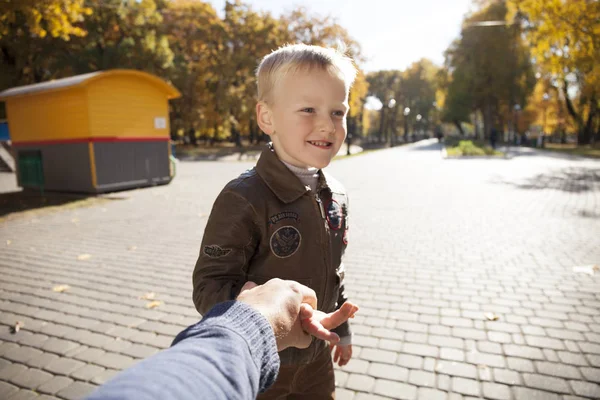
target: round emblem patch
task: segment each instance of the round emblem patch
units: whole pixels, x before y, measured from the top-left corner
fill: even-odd
[[[327,220],[331,229],[335,230],[339,230],[342,226],[343,220],[343,215],[341,206],[334,200],[330,200],[332,201],[328,204],[327,211]]]
[[[270,244],[271,249],[274,255],[280,258],[286,258],[292,256],[297,251],[300,246],[301,240],[300,232],[294,226],[284,226],[275,231],[271,237]]]

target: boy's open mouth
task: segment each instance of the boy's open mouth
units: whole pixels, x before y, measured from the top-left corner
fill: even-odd
[[[333,143],[326,141],[306,141],[310,144],[319,148],[325,149],[331,147]]]

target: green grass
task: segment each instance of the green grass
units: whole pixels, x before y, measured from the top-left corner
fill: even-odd
[[[593,158],[600,158],[600,145],[596,144],[598,145],[590,146],[592,145],[578,146],[575,144],[568,144],[546,143],[544,150],[545,150],[567,154]]]
[[[448,156],[460,157],[461,156],[504,156],[504,153],[493,149],[480,143],[475,143],[470,140],[460,140],[457,145],[450,147],[446,149]]]

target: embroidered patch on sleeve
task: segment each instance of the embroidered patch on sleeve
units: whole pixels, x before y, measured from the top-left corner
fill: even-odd
[[[231,251],[231,249],[227,248],[224,249],[217,245],[206,245],[203,250],[203,253],[207,256],[211,258],[219,258],[228,255]]]
[[[297,213],[295,212],[289,211],[285,211],[272,215],[271,218],[270,216],[268,221],[269,225],[274,225],[284,220],[293,220],[297,222],[299,221],[299,217]]]
[[[300,246],[301,240],[301,234],[294,226],[284,226],[275,231],[271,237],[270,244],[271,249],[274,255],[280,258],[286,258],[292,256],[297,251]]]

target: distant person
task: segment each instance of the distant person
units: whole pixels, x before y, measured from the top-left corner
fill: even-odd
[[[206,226],[199,255],[193,275],[193,300],[198,311],[203,314],[217,303],[235,298],[246,281],[251,280],[261,283],[275,277],[297,280],[312,288],[319,296],[319,310],[328,313],[340,308],[347,300],[344,283],[345,272],[342,261],[348,240],[348,202],[346,192],[342,185],[322,171],[337,154],[346,137],[346,118],[348,110],[348,94],[357,73],[352,60],[336,50],[299,44],[282,47],[263,58],[257,70],[258,96],[256,115],[259,128],[271,138],[272,143],[264,149],[256,166],[227,184],[216,200]],[[335,329],[341,340],[334,347],[334,360],[326,341],[316,340],[306,349],[291,348],[280,352],[282,366],[277,381],[260,399],[278,399],[293,395],[313,399],[333,399],[335,395],[334,361],[343,367],[352,357],[351,331],[347,322]]]
[[[498,132],[496,128],[494,126],[491,130],[490,139],[490,144],[492,148],[493,149],[495,150],[496,148],[498,136]]]
[[[435,134],[437,138],[439,143],[441,143],[444,137],[443,131],[442,130],[440,126],[436,126],[436,130]]]
[[[348,303],[341,309],[327,315],[313,310],[317,305],[317,299],[314,291],[296,282],[274,279],[259,287],[248,281],[237,300],[221,303],[213,307],[200,322],[187,328],[176,337],[171,347],[156,354],[123,371],[88,397],[88,400],[194,400],[199,399],[222,400],[254,400],[257,394],[272,385],[278,373],[280,365],[277,351],[290,347],[307,348],[313,340],[307,331],[321,339],[335,341],[340,339],[327,329],[337,326],[353,316],[356,309]]]

